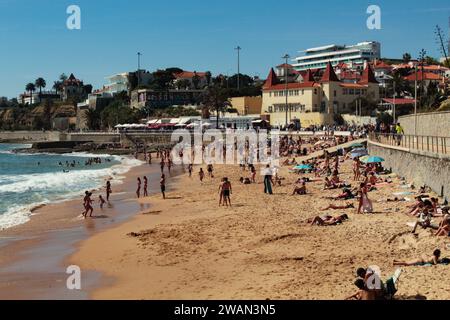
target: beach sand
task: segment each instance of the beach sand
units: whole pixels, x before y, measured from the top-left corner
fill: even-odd
[[[78,265],[84,270],[97,270],[113,282],[90,292],[90,298],[99,299],[343,299],[355,292],[354,282],[356,268],[377,265],[381,270],[382,279],[387,279],[397,269],[392,264],[393,259],[409,259],[431,254],[434,249],[441,248],[443,257],[450,257],[449,238],[434,237],[429,230],[418,229],[418,237],[410,234],[411,228],[406,224],[416,219],[404,214],[413,202],[390,203],[383,201],[397,192],[412,191],[400,186],[400,178],[393,178],[394,183],[382,186],[368,194],[374,204],[375,214],[356,215],[356,209],[327,211],[335,216],[346,212],[351,219],[341,225],[328,227],[311,226],[301,221],[325,213],[319,210],[332,202],[323,197],[338,195],[340,190],[323,190],[323,181],[307,183],[308,195],[292,196],[293,185],[298,176],[288,172],[287,166],[280,169],[280,175],[285,178],[281,185],[274,188],[274,195],[263,194],[262,176],[257,176],[258,184],[244,185],[239,183],[239,178],[249,176],[249,171],[241,172],[239,166],[217,165],[214,179],[207,178],[200,184],[197,166],[191,179],[185,174],[176,182],[174,191],[167,193],[168,199],[162,200],[159,193],[140,201],[151,207],[142,211],[130,221],[94,235],[81,243],[76,253],[69,258],[69,262]],[[401,299],[450,299],[450,283],[447,278],[450,266],[439,265],[431,267],[404,267],[400,279],[397,297]],[[229,177],[233,187],[232,208],[218,207],[218,185],[223,176]],[[348,161],[341,166],[341,178],[351,183],[351,163]]]

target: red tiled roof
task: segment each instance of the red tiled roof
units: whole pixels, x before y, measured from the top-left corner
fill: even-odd
[[[393,69],[393,66],[390,65],[381,60],[379,60],[373,63],[374,70],[375,69]]]
[[[276,68],[287,68],[285,67],[289,68],[293,68],[294,67],[290,64],[283,63],[283,64],[277,66]]]
[[[66,85],[80,85],[82,82],[78,79],[75,77],[73,73],[71,73],[68,79],[65,80],[63,84]]]
[[[306,73],[303,77],[304,82],[313,82],[315,81],[311,71],[309,68]]]
[[[337,76],[330,62],[328,62],[326,69],[322,77],[321,82],[338,82],[340,81]]]
[[[174,76],[175,78],[180,79],[193,78],[194,74],[198,74],[196,75],[202,78],[206,76],[206,72],[196,72],[184,71],[176,74],[174,74]]]
[[[371,66],[368,63],[367,65],[363,72],[362,77],[359,83],[362,84],[374,83],[376,84],[378,83],[372,70]]]
[[[443,77],[434,73],[430,72],[424,72],[422,78],[422,72],[421,70],[417,72],[417,78],[420,82],[423,78],[423,80],[435,80],[439,81],[442,80]],[[416,77],[415,73],[413,73],[405,77],[406,80],[411,81],[415,81]]]
[[[278,80],[274,71],[272,67],[271,69],[268,76],[266,81],[263,87],[263,89],[272,87],[273,86],[278,82]]]

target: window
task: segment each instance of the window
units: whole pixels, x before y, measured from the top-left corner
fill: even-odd
[[[317,89],[314,89],[314,94],[317,95]]]
[[[334,91],[334,97],[338,96],[337,95],[337,91],[335,89]]]
[[[347,89],[343,89],[343,95],[347,95],[348,91]]]
[[[355,94],[358,95],[362,94],[361,93],[361,90],[357,89],[356,91],[355,89]]]
[[[349,89],[349,93],[350,95],[354,95],[354,89]]]
[[[271,113],[273,112],[273,107],[271,106],[268,107],[268,112]]]

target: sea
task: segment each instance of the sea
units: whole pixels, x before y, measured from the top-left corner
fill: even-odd
[[[68,200],[82,196],[84,191],[94,189],[105,185],[105,180],[110,177],[114,178],[112,183],[119,183],[125,173],[133,167],[140,165],[141,161],[129,157],[104,154],[74,153],[64,154],[38,153],[28,153],[24,151],[17,152],[17,149],[24,149],[31,148],[31,145],[19,144],[0,144],[0,230],[12,227],[29,221],[34,208],[46,204]],[[85,164],[93,157],[98,157],[103,161],[90,165]]]

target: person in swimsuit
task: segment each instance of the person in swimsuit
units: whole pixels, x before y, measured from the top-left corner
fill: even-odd
[[[139,176],[137,179],[137,188],[136,192],[137,198],[140,198],[141,180]]]
[[[169,174],[171,172],[171,168],[173,164],[171,159],[172,158],[168,157],[168,168]]]
[[[354,205],[350,203],[344,206],[340,206],[332,204],[331,203],[328,207],[321,209],[321,211],[334,210],[343,210],[351,208],[354,208]]]
[[[368,197],[368,193],[367,186],[363,183],[361,183],[358,191],[359,199],[359,203],[358,207],[357,214],[365,213],[369,213],[373,212],[373,208],[371,200]]]
[[[148,180],[146,176],[144,176],[143,181],[144,179],[143,195],[145,197],[149,196],[148,195],[148,190],[147,192],[148,184]]]
[[[395,260],[393,261],[393,265],[404,266],[422,266],[426,264],[437,265],[440,261],[441,250],[437,249],[433,252],[433,256],[428,256],[424,255],[420,258],[412,260],[405,261]]]
[[[86,191],[84,199],[85,213],[84,211],[83,215],[85,219],[90,211],[90,213],[89,216],[92,217],[93,211],[92,202],[92,198],[91,200],[92,193]]]
[[[436,233],[435,235],[438,236],[450,236],[450,216],[449,214],[445,214],[443,219],[439,226],[439,228]]]
[[[161,192],[164,200],[165,198],[166,200],[165,193],[165,174],[163,174],[161,175],[160,184]]]
[[[204,172],[202,168],[200,168],[199,175],[200,181],[202,182],[204,178]]]
[[[353,162],[353,170],[354,176],[353,180],[356,181],[358,181],[360,178],[360,168],[361,164],[359,158],[355,158]]]
[[[212,164],[208,164],[207,167],[208,176],[211,178],[214,178],[213,173],[213,166]]]
[[[152,164],[152,155],[150,151],[148,154],[148,164]]]
[[[164,170],[165,163],[163,158],[162,157],[160,162],[161,174]]]
[[[110,202],[109,201],[110,195],[112,192],[111,186],[111,182],[108,180],[106,184],[106,201]]]
[[[223,177],[223,182],[221,185],[221,191],[223,199],[223,204],[227,206],[228,208],[228,205],[231,206],[230,194],[232,193],[232,189],[231,184],[226,176],[224,179]]]

